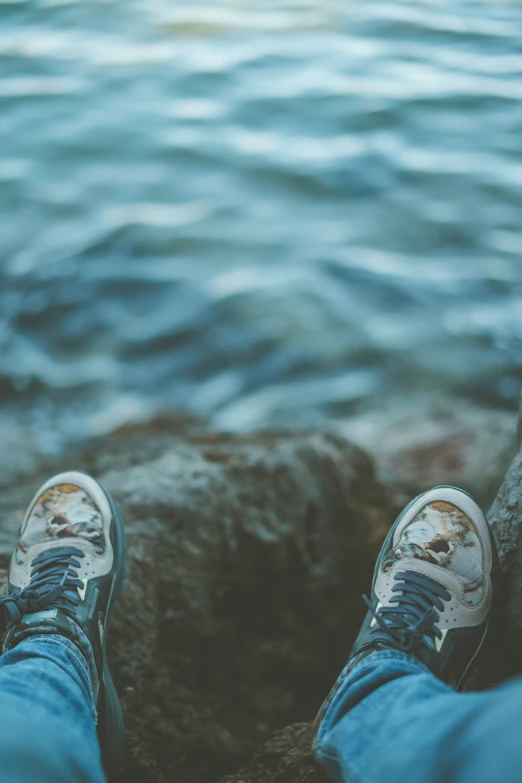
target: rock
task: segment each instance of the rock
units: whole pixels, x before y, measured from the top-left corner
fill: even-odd
[[[18,476],[31,473],[35,471],[44,464],[52,464],[52,456],[45,453],[41,447],[36,443],[29,430],[17,421],[10,418],[4,418],[0,417],[0,442],[2,446],[0,453],[0,488],[9,487]]]
[[[502,572],[502,603],[501,624],[498,634],[500,640],[499,644],[504,650],[507,673],[522,673],[521,659],[522,643],[522,450],[519,450],[512,462],[489,513],[489,520],[492,526],[498,546]],[[522,429],[520,422],[522,415],[519,421],[519,433]],[[518,443],[522,449],[522,443]]]
[[[276,732],[255,756],[250,763],[237,774],[223,778],[219,783],[271,783],[275,781],[279,783],[322,783],[319,773],[314,768],[310,751],[312,736],[312,723],[296,723]]]
[[[62,467],[81,467],[99,478],[114,495],[122,510],[128,537],[130,576],[111,629],[110,652],[116,685],[121,695],[127,730],[126,758],[120,781],[211,783],[242,768],[274,731],[280,729],[249,768],[255,781],[255,765],[262,768],[267,758],[297,781],[311,781],[306,726],[286,726],[311,719],[338,672],[365,610],[359,595],[366,590],[377,551],[394,514],[386,491],[374,476],[371,459],[343,438],[332,434],[280,433],[234,437],[206,434],[204,430],[165,420],[153,426],[131,428],[92,446]],[[6,489],[1,498],[0,563],[5,569],[23,511],[43,476],[39,475]]]
[[[211,434],[196,420],[164,418],[147,425],[130,427],[73,455],[52,469],[81,467],[99,478],[114,495],[122,510],[128,536],[130,576],[111,629],[110,656],[125,715],[127,735],[124,769],[116,782],[171,783],[320,783],[310,759],[311,720],[341,668],[365,611],[359,595],[368,590],[374,563],[386,531],[398,512],[395,499],[406,485],[388,476],[388,488],[375,476],[372,459],[339,434],[286,432],[235,436]],[[522,668],[505,650],[520,650],[522,635],[522,451],[515,458],[493,506],[490,517],[500,548],[507,611],[493,646],[470,685],[483,688]],[[50,467],[46,464],[40,472],[7,485],[0,495],[0,581],[5,579],[8,560],[25,507]],[[458,483],[448,466],[444,481]]]
[[[353,442],[368,451],[375,461],[379,475],[395,492],[402,491],[403,502],[407,502],[408,498],[439,484],[451,483],[469,491],[485,509],[490,505],[516,451],[515,426],[516,416],[510,412],[486,408],[459,398],[441,395],[424,397],[418,395],[413,404],[409,397],[401,408],[395,403],[350,419],[339,425],[340,431]]]
[[[502,572],[502,581],[495,632],[491,634],[487,650],[466,686],[466,690],[482,689],[493,686],[513,675],[522,673],[520,654],[522,646],[522,406],[518,427],[520,452],[514,458],[491,509],[489,516],[498,545]],[[323,779],[314,769],[310,753],[312,723],[301,723],[291,725],[274,733],[270,739],[254,757],[239,773],[223,778],[220,783],[298,783],[320,783]],[[453,477],[448,465],[445,481],[456,484],[460,483]],[[396,491],[403,486],[402,482],[392,485]],[[508,440],[502,427],[504,442]],[[381,456],[381,469],[385,460]],[[462,470],[462,463],[457,467]],[[395,481],[399,478],[396,472]]]

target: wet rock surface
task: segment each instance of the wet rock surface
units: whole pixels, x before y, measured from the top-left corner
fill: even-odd
[[[167,419],[146,426],[127,429],[52,468],[79,467],[95,475],[111,491],[120,506],[126,524],[130,564],[129,579],[111,628],[110,652],[116,684],[122,700],[127,732],[125,763],[119,781],[205,783],[319,783],[310,758],[311,720],[341,667],[365,610],[359,595],[367,590],[377,553],[403,494],[376,479],[372,460],[338,434],[285,432],[234,437],[210,434],[196,422]],[[518,668],[506,654],[506,640],[522,642],[522,565],[520,520],[522,516],[522,455],[517,454],[490,514],[500,546],[508,620],[471,683],[472,688],[490,685]],[[25,477],[0,492],[0,576],[4,575],[23,512],[39,482],[50,473],[47,465],[44,472]]]

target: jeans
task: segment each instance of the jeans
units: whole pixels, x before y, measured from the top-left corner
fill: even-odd
[[[0,783],[104,783],[105,777],[102,769],[95,723],[95,713],[90,674],[85,658],[70,640],[58,635],[32,635],[0,657]]]
[[[489,691],[459,694],[436,678],[412,656],[395,651],[378,651],[341,673],[334,694],[323,713],[316,738],[316,757],[332,781],[342,783],[522,783],[522,678],[517,678]]]

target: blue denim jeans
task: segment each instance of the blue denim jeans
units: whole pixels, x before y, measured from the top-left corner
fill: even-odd
[[[72,642],[60,635],[36,635],[26,639],[0,657],[0,783],[104,783],[105,779],[100,760],[100,750],[96,732],[95,715],[90,673],[85,658]]]
[[[316,756],[330,778],[339,783],[522,783],[522,678],[517,678],[489,691],[473,693],[457,693],[437,679],[412,656],[392,651],[378,651],[365,658],[350,671],[341,673],[334,694],[323,715],[316,739]]]

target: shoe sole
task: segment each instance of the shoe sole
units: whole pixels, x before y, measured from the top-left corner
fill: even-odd
[[[99,717],[97,730],[101,748],[103,766],[109,778],[119,770],[123,754],[124,740],[124,724],[120,701],[111,674],[107,656],[107,641],[111,619],[118,599],[122,592],[127,573],[127,552],[125,531],[121,515],[117,505],[108,490],[89,474],[83,471],[78,471],[95,481],[104,493],[110,506],[112,518],[111,523],[111,536],[114,555],[115,571],[104,624],[104,632],[101,646],[102,650],[102,678],[101,685],[102,689],[100,706],[98,711]]]

